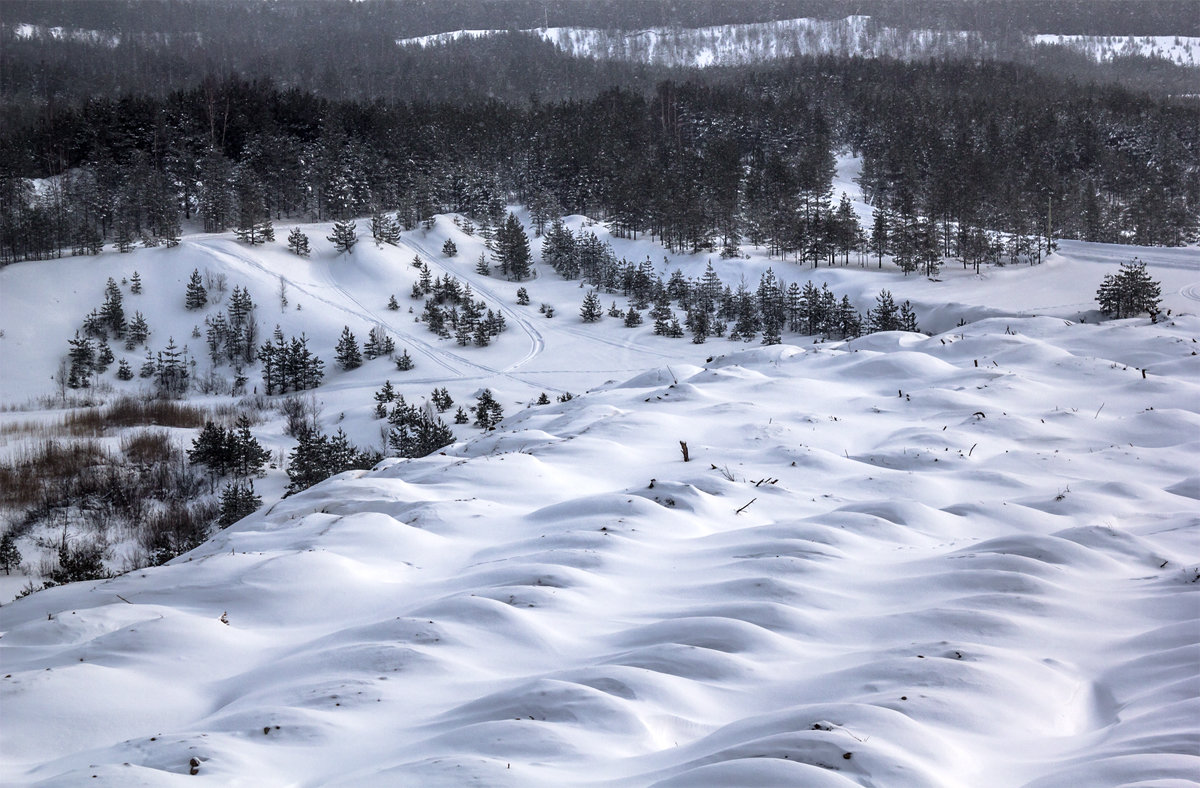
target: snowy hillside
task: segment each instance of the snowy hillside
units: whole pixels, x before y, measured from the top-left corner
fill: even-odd
[[[868,16],[853,16],[838,21],[806,18],[699,28],[657,28],[635,31],[608,30],[572,27],[538,28],[522,31],[540,37],[572,56],[628,60],[665,65],[701,67],[739,65],[798,55],[828,53],[865,56],[884,55],[906,58],[977,50],[982,44],[979,35],[964,31],[902,30],[871,24]],[[465,38],[478,38],[497,34],[504,31],[464,30],[396,41],[401,46],[431,46]]]
[[[456,443],[430,456],[346,473],[283,500],[284,471],[274,466],[258,486],[265,507],[166,565],[42,590],[0,608],[0,784],[163,785],[197,778],[214,785],[1033,785],[1184,784],[1200,767],[1200,697],[1195,666],[1200,655],[1200,480],[1195,461],[1200,445],[1200,256],[1195,248],[1141,248],[1065,242],[1044,264],[968,271],[949,262],[935,282],[865,259],[814,269],[743,247],[744,259],[710,259],[723,282],[754,288],[768,267],[784,282],[826,284],[865,311],[882,288],[913,304],[925,334],[885,332],[842,343],[788,332],[782,346],[667,338],[612,317],[582,323],[584,288],[541,265],[520,284],[476,271],[484,241],[447,215],[378,247],[366,232],[351,255],[334,254],[328,223],[305,225],[314,253],[302,260],[278,242],[248,247],[227,234],[186,234],[180,246],[15,264],[0,270],[0,456],[7,462],[72,412],[56,409],[56,375],[70,339],[112,278],[151,327],[149,347],[189,343],[207,375],[203,322],[226,309],[233,286],[252,293],[258,336],[306,334],[329,368],[314,396],[322,430],[342,429],[358,446],[382,445],[373,395],[387,379],[413,404],[442,386],[461,404],[490,388],[509,416],[493,431],[455,424]],[[485,348],[438,338],[418,321],[416,256],[438,277],[454,276],[505,317],[509,327]],[[1136,254],[1162,284],[1164,317],[1100,322],[1094,299],[1099,280]],[[604,226],[576,215],[567,221],[663,276],[701,277],[710,256],[667,253],[653,241],[613,238]],[[360,336],[380,326],[417,364],[405,373],[384,357],[343,372],[331,362],[343,325]],[[295,445],[280,414],[264,406],[252,431],[277,458]],[[19,539],[29,573],[50,558],[62,523]],[[227,289],[201,310],[184,310],[185,285],[194,270]],[[854,159],[841,158],[833,185],[866,221]],[[96,397],[144,392],[147,382],[108,376]],[[0,575],[4,603],[27,581]],[[192,402],[214,408],[238,398],[210,393]],[[170,439],[187,446],[197,430],[170,428]],[[144,350],[112,350],[135,367]]]
[[[1138,56],[1164,59],[1183,66],[1200,66],[1200,38],[1183,36],[1149,36],[1133,37],[1066,35],[1038,35],[1033,38],[1035,44],[1061,46],[1084,52],[1097,61],[1105,61],[1124,56]]]
[[[341,476],[252,516],[171,565],[42,592],[0,610],[5,717],[1,780],[11,784],[167,784],[193,770],[210,784],[633,785],[1038,785],[1184,784],[1197,772],[1198,534],[1200,399],[1196,317],[1087,326],[1047,317],[986,320],[931,337],[884,333],[837,347],[709,348],[714,357],[652,370],[566,403],[522,411],[487,435],[432,456]]]
[[[884,56],[906,59],[946,55],[981,55],[990,45],[978,32],[961,30],[909,30],[874,24],[868,16],[853,16],[838,20],[805,18],[699,28],[656,28],[634,31],[573,27],[534,28],[522,31],[553,43],[566,54],[578,57],[626,60],[672,66],[726,66],[750,64],[799,55],[829,54],[871,57]],[[1027,37],[1030,45],[1059,46],[1083,52],[1099,62],[1130,55],[1161,58],[1183,66],[1200,66],[1200,38],[1173,36],[1123,37],[1043,34]],[[498,30],[461,30],[398,40],[397,45],[426,47],[463,39],[482,38],[506,32]]]

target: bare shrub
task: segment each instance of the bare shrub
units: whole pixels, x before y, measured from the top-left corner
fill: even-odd
[[[120,446],[121,451],[127,460],[137,465],[147,466],[159,463],[169,463],[175,458],[177,451],[166,432],[159,430],[144,429],[126,435],[121,439]]]
[[[145,521],[138,540],[150,563],[156,565],[164,563],[174,557],[197,547],[207,538],[211,525],[218,516],[219,508],[213,501],[195,503],[173,502],[164,509],[151,515]]]
[[[285,434],[291,437],[299,437],[302,433],[318,430],[321,405],[313,396],[297,395],[287,396],[278,402],[277,409],[286,420]]]

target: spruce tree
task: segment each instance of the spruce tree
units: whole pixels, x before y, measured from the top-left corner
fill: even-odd
[[[130,281],[130,293],[136,295],[142,293],[142,281],[139,272],[135,270],[131,276]]]
[[[185,301],[185,307],[189,310],[194,310],[203,308],[208,302],[208,296],[207,291],[204,287],[198,269],[194,269],[186,288]]]
[[[389,296],[389,300],[387,304],[387,309],[391,311],[398,311],[400,307],[394,295],[394,294]]]
[[[133,377],[133,373],[129,364],[124,358],[118,361],[118,368],[115,376],[120,380],[125,381],[131,380]]]
[[[447,238],[442,248],[443,255],[447,257],[453,257],[457,255],[458,251],[455,243],[451,239]]]

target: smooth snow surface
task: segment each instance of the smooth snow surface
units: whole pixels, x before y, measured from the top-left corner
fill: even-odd
[[[105,581],[52,588],[0,609],[3,783],[155,785],[198,779],[214,785],[1035,785],[1187,784],[1199,773],[1197,452],[1200,447],[1200,319],[1188,316],[1152,326],[1147,319],[1088,326],[1048,317],[983,320],[940,335],[881,334],[839,346],[753,348],[651,371],[564,403],[522,410],[494,431],[430,457],[343,475],[248,518],[172,564]],[[1129,358],[1157,370],[1144,378]]]

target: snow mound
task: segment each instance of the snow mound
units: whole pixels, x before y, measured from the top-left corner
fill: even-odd
[[[1100,326],[1019,317],[973,324],[939,336],[881,335],[841,345],[759,348],[646,372],[566,402],[521,411],[481,437],[423,459],[384,462],[375,471],[343,474],[248,518],[168,565],[105,581],[56,587],[0,608],[1,783],[169,785],[199,762],[198,775],[219,784],[622,785],[1091,785],[1153,780],[1184,784],[1200,770],[1196,664],[1200,652],[1197,428],[1200,424],[1200,369],[1186,357],[1200,328],[1197,318]],[[1117,358],[1157,358],[1146,377]]]

